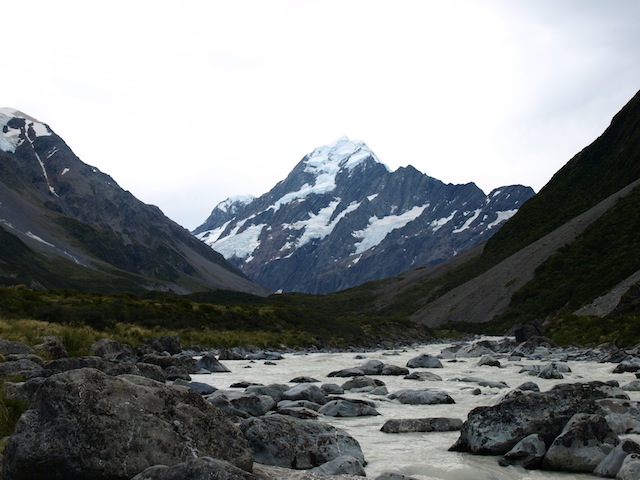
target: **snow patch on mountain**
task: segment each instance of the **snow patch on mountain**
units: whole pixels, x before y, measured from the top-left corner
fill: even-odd
[[[381,218],[376,216],[370,217],[368,226],[364,230],[355,231],[351,234],[356,238],[363,240],[354,244],[355,248],[355,254],[359,254],[377,245],[391,232],[396,229],[402,228],[412,221],[419,217],[430,204],[421,206],[417,206],[399,215],[392,215]]]
[[[9,127],[8,123],[14,118],[24,119],[27,131],[30,127],[33,130],[35,137],[48,136],[52,134],[51,130],[43,123],[17,110],[9,108],[0,108],[0,150],[11,153],[15,153],[15,149],[24,141],[20,137],[23,129]]]
[[[239,227],[236,227],[230,235],[215,241],[215,249],[227,259],[234,257],[244,259],[247,263],[251,260],[252,254],[259,245],[259,237],[266,224],[260,224],[256,225],[251,225],[241,232],[237,233]]]
[[[465,222],[462,226],[453,230],[452,233],[456,234],[464,231],[468,229],[471,225],[478,217],[482,211],[482,209],[476,209],[471,216]],[[464,212],[465,216],[472,212]]]
[[[513,209],[509,210],[503,211],[498,211],[496,212],[497,216],[496,220],[495,220],[487,226],[487,229],[490,229],[494,227],[502,222],[507,220],[511,218],[517,211],[517,209]]]
[[[248,204],[255,200],[255,197],[251,195],[239,195],[230,197],[223,201],[218,204],[215,208],[220,210],[226,213],[232,214],[236,213],[238,206],[243,206]]]
[[[360,202],[352,202],[332,220],[333,215],[341,201],[341,198],[336,198],[326,207],[321,209],[318,214],[310,213],[308,219],[293,223],[289,226],[295,230],[305,229],[303,235],[296,241],[296,247],[301,247],[313,239],[322,239],[331,234],[338,222],[348,214],[356,209],[360,206]]]
[[[457,212],[457,210],[455,210],[451,212],[451,214],[447,217],[445,217],[432,221],[430,225],[433,232],[437,231],[453,219]]]

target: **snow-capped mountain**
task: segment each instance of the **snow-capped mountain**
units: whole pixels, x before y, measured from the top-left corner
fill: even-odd
[[[142,291],[151,289],[184,293],[217,289],[236,290],[265,295],[267,290],[253,283],[221,256],[195,239],[189,232],[166,217],[157,207],[145,204],[123,189],[108,175],[80,160],[59,136],[45,124],[17,110],[3,107],[0,111],[0,285],[21,283],[48,288],[73,288],[105,291],[122,290]]]
[[[446,184],[422,173],[410,166],[391,172],[363,142],[342,137],[333,143],[317,148],[301,160],[287,177],[260,198],[238,197],[226,200],[214,208],[209,218],[193,233],[238,267],[252,280],[274,290],[325,293],[350,287],[369,280],[385,278],[407,270],[439,263],[488,239],[535,192],[528,186],[503,186],[485,195],[475,184],[457,185]]]

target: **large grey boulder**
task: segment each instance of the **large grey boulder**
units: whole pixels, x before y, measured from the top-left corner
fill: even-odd
[[[329,475],[319,472],[315,472],[311,470],[295,470],[274,466],[260,464],[256,463],[254,466],[253,472],[256,478],[260,480],[361,480],[361,477],[348,474],[340,475]]]
[[[352,378],[340,386],[346,391],[357,392],[369,392],[378,387],[385,386],[385,383],[377,379],[375,379],[365,376],[357,376]]]
[[[269,385],[253,385],[246,387],[245,392],[248,393],[254,393],[260,395],[267,395],[273,398],[277,402],[281,401],[283,393],[291,388],[288,384],[271,384]]]
[[[570,420],[559,435],[548,449],[543,462],[543,467],[552,470],[565,470],[575,472],[591,473],[598,465],[619,442],[619,438],[611,429],[602,415],[596,414],[577,413]]]
[[[27,345],[20,342],[15,341],[7,340],[0,338],[0,354],[5,356],[12,354],[34,354],[34,349]]]
[[[45,336],[43,339],[43,343],[34,346],[34,350],[39,354],[51,359],[63,358],[68,357],[68,352],[66,348],[62,339],[58,336]]]
[[[35,377],[42,376],[43,368],[40,364],[33,361],[27,358],[21,358],[14,361],[7,361],[3,363],[0,363],[0,377],[18,377],[24,380]]]
[[[221,409],[230,416],[238,416],[242,418],[247,418],[251,416],[261,416],[265,414],[276,407],[276,403],[274,399],[267,395],[258,395],[254,393],[248,393],[229,390],[218,390],[205,398]]]
[[[462,420],[454,418],[436,417],[432,418],[398,419],[388,419],[380,430],[386,433],[401,433],[424,432],[433,432],[456,431],[461,429],[463,424]]]
[[[593,472],[593,474],[602,477],[607,477],[614,478],[619,472],[626,457],[631,453],[640,454],[640,445],[629,439],[625,439],[620,442],[598,465]]]
[[[345,431],[323,422],[318,421],[312,422],[278,414],[263,417],[251,418],[242,422],[240,427],[251,446],[255,455],[255,460],[259,463],[293,469],[310,469],[321,465],[344,455],[356,458],[362,465],[366,465],[364,455],[358,442]]]
[[[543,439],[537,434],[531,434],[520,441],[508,452],[498,460],[501,466],[509,466],[511,465],[520,466],[526,469],[534,469],[540,466],[544,458],[546,451],[546,447]]]
[[[503,455],[529,434],[538,433],[548,447],[560,433],[569,420],[577,413],[601,413],[602,411],[596,400],[625,394],[619,389],[600,382],[561,384],[546,392],[522,392],[518,390],[511,391],[498,405],[478,407],[470,412],[462,428],[460,437],[450,450],[471,452],[478,454]]]
[[[617,434],[634,433],[640,433],[640,402],[613,398],[598,400],[597,402],[604,412],[606,421]]]
[[[319,386],[314,384],[302,383],[303,384],[298,384],[286,391],[282,395],[282,400],[307,400],[315,403],[322,404],[327,402],[326,396]]]
[[[637,480],[640,476],[640,454],[632,453],[625,457],[622,466],[618,472],[616,476],[616,480]]]
[[[106,359],[131,360],[131,361],[135,360],[135,356],[133,352],[133,348],[129,345],[123,344],[108,338],[103,338],[93,343],[90,347],[90,354],[93,356],[98,356]]]
[[[29,409],[22,415],[5,448],[2,472],[4,480],[34,480],[84,478],[118,480],[129,479],[149,467],[156,465],[173,465],[200,456],[208,456],[228,461],[240,468],[251,471],[253,456],[248,444],[237,427],[231,423],[223,413],[190,389],[165,385],[140,376],[111,377],[95,369],[76,369],[52,376],[44,381],[34,396]]]
[[[214,373],[227,373],[231,371],[216,359],[212,354],[206,354],[196,361],[195,367],[197,371],[203,371]]]
[[[446,392],[442,391],[425,389],[421,390],[402,389],[388,396],[393,400],[398,400],[401,404],[420,405],[445,404],[451,404],[456,403]]]
[[[364,467],[360,461],[356,458],[348,456],[341,456],[312,469],[313,472],[317,472],[326,475],[339,475],[344,474],[355,475],[365,477],[366,475]]]
[[[418,356],[413,358],[407,361],[406,367],[411,368],[443,368],[443,366],[439,359],[431,355],[427,354],[422,354]]]
[[[130,480],[256,480],[255,476],[233,465],[228,462],[207,457],[199,457],[170,467],[165,465],[161,465],[150,467],[134,477]]]
[[[442,381],[442,377],[431,372],[425,371],[415,371],[403,377],[406,380],[429,381]]]
[[[336,400],[332,400],[321,407],[318,411],[321,414],[333,417],[347,417],[370,416],[376,416],[381,414],[373,407],[364,402],[342,399],[338,399]]]

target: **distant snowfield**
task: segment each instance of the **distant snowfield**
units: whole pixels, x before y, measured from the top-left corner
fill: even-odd
[[[420,216],[429,205],[427,204],[422,206],[416,207],[400,215],[393,215],[380,218],[372,216],[369,220],[369,225],[363,230],[353,232],[353,236],[362,240],[354,245],[356,246],[355,254],[359,254],[381,243],[388,234],[392,231],[403,227]]]

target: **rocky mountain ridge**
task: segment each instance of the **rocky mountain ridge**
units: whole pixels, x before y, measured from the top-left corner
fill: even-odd
[[[17,110],[5,108],[0,110],[0,232],[3,240],[0,249],[0,278],[4,284],[22,283],[38,287],[150,290],[172,291],[178,293],[222,288],[264,294],[266,290],[251,282],[219,255],[195,240],[189,232],[166,217],[157,207],[144,204],[122,188],[108,175],[81,161],[58,135],[45,124]]]
[[[531,188],[518,185],[500,187],[486,195],[475,184],[457,185],[446,184],[409,166],[391,172],[363,142],[342,137],[333,143],[317,148],[302,159],[285,179],[259,198],[246,197],[229,199],[216,206],[207,220],[192,233],[223,255],[253,280],[273,290],[325,293],[343,289],[371,280],[389,277],[410,269],[438,264],[487,240],[534,193]]]

